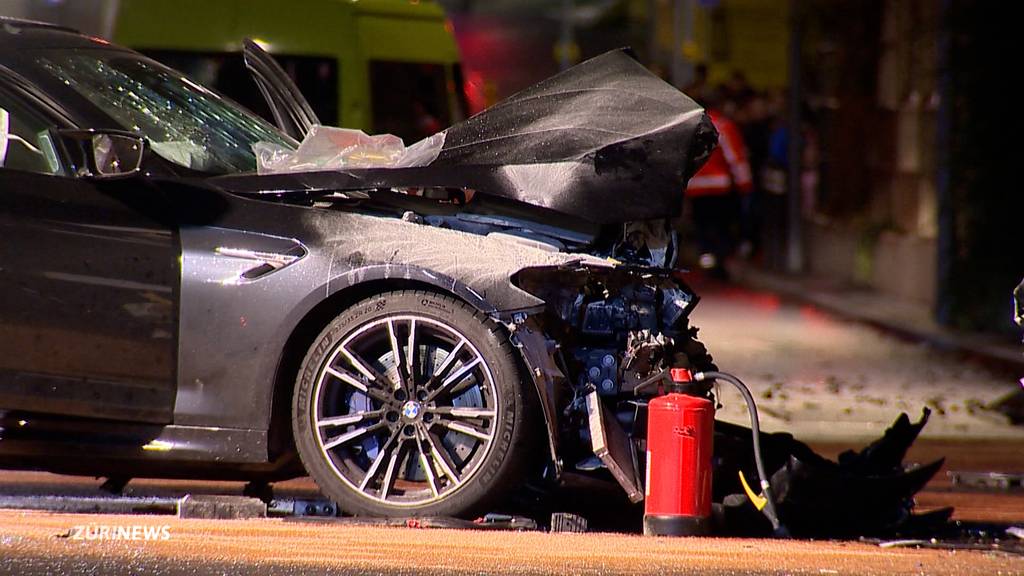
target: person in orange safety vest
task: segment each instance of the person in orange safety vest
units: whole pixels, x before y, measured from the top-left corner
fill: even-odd
[[[725,259],[732,251],[734,242],[732,230],[740,211],[740,196],[748,196],[753,190],[753,181],[745,147],[740,130],[732,121],[717,110],[709,108],[708,113],[719,134],[719,143],[704,165],[690,180],[686,189],[686,195],[690,198],[700,251],[700,266],[721,277],[725,276],[723,265]]]

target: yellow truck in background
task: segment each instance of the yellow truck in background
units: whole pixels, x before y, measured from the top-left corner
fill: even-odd
[[[418,140],[462,119],[466,111],[459,54],[449,21],[440,5],[428,0],[177,0],[170,2],[149,0],[119,0],[114,15],[112,40],[140,51],[183,72],[270,119],[271,115],[243,64],[242,39],[251,38],[271,54],[294,81],[323,123],[399,135],[407,142]]]

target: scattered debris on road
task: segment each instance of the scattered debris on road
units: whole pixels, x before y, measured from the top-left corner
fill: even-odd
[[[996,472],[971,472],[951,471],[947,473],[951,480],[952,485],[955,489],[970,490],[1018,490],[1024,487],[1024,474],[1015,474]]]

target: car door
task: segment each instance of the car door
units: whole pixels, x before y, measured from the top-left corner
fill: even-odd
[[[70,175],[57,151],[54,115],[47,115],[41,102],[0,74],[0,260],[0,411],[19,411],[154,423],[171,423],[175,391],[179,247],[175,228],[160,221],[160,194],[139,178],[120,180],[91,180]]]
[[[300,142],[313,126],[321,123],[301,92],[271,55],[252,40],[246,38],[244,42],[243,53],[246,66],[250,71],[260,91],[266,100],[279,129]]]

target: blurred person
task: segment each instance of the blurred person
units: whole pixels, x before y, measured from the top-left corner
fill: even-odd
[[[740,228],[741,242],[738,251],[741,257],[748,258],[761,249],[762,212],[766,194],[763,179],[764,171],[768,160],[770,140],[773,127],[773,119],[769,113],[769,106],[765,93],[749,89],[740,97],[737,113],[734,119],[740,130],[747,150],[753,185],[751,193],[741,197],[741,224]]]
[[[717,97],[718,105],[717,110],[720,115],[735,122],[739,112],[739,108],[737,100],[729,91],[725,84],[719,84],[716,88],[714,93]]]
[[[708,69],[706,64],[702,63],[698,63],[694,69],[694,78],[682,91],[688,96],[698,102],[702,102],[711,96],[711,88],[708,83]]]
[[[718,106],[719,110],[731,119],[737,121],[737,115],[741,113],[741,107],[744,102],[754,91],[750,85],[744,73],[738,70],[733,70],[728,80],[717,86],[716,93],[719,98]]]
[[[769,102],[773,109],[780,111],[773,119],[764,166],[761,171],[761,181],[764,191],[762,210],[762,242],[766,266],[782,270],[785,259],[785,232],[788,225],[788,187],[789,143],[788,116],[785,112],[787,99],[784,95],[778,94]],[[805,106],[802,112],[801,133],[801,172],[799,192],[800,196],[801,214],[806,217],[813,217],[817,211],[817,194],[820,158],[818,135],[811,117],[811,111]]]
[[[700,267],[711,272],[713,276],[723,279],[728,277],[723,263],[731,253],[735,244],[732,229],[744,197],[753,191],[753,182],[745,144],[738,126],[720,110],[716,103],[705,100],[705,106],[712,121],[719,133],[719,144],[703,166],[689,181],[686,192],[691,201],[693,219],[700,251],[699,262]]]
[[[779,93],[775,93],[768,103],[774,112],[769,136],[767,154],[761,173],[761,181],[764,191],[762,210],[762,237],[763,261],[766,266],[773,269],[783,269],[785,265],[785,239],[787,224],[787,212],[786,199],[787,193],[788,141],[787,117],[785,113],[786,99]]]
[[[748,80],[744,72],[734,69],[725,84],[725,88],[733,99],[739,99],[746,94],[752,93],[753,89]]]

